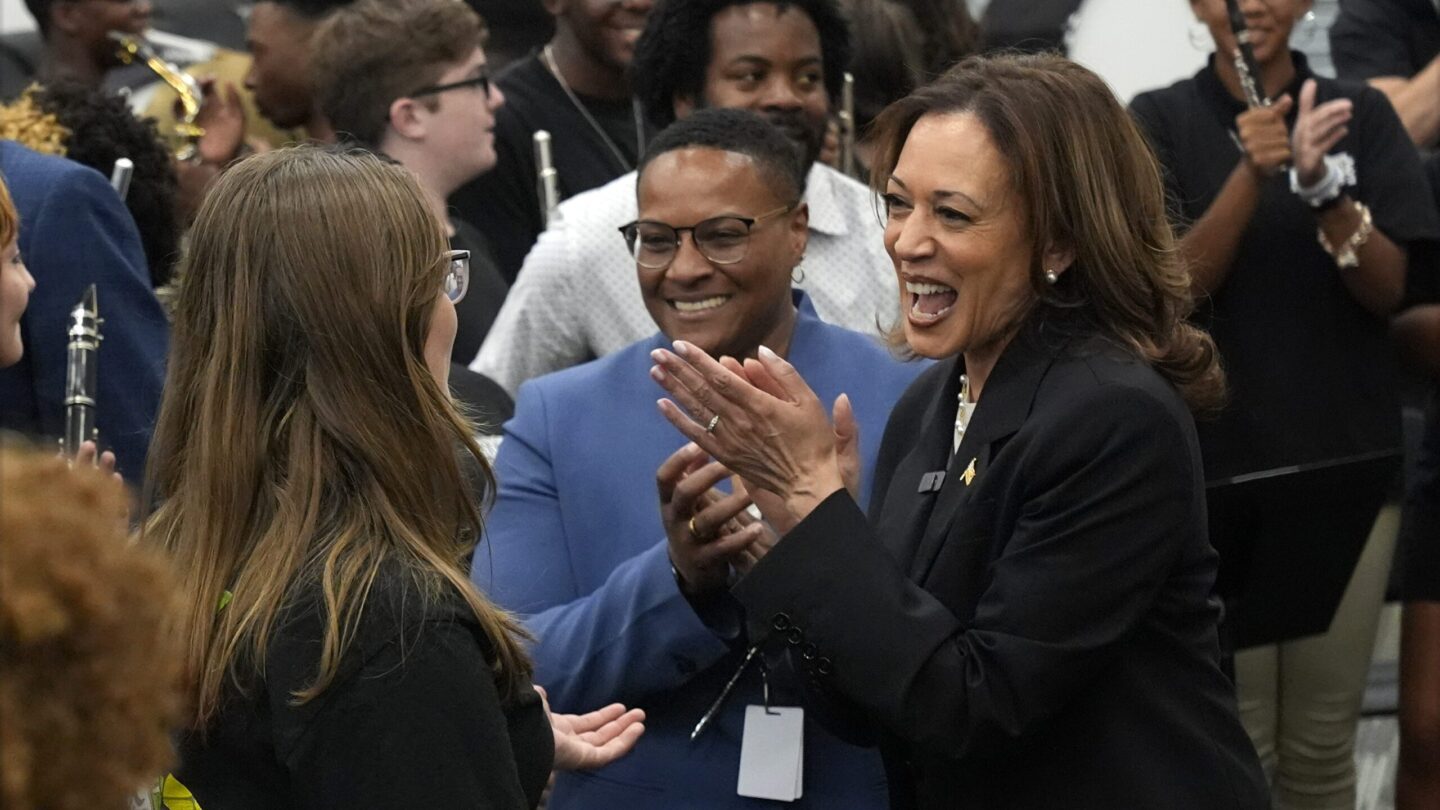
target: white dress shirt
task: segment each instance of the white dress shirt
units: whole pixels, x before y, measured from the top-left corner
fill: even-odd
[[[518,278],[470,368],[495,380],[513,395],[525,380],[609,354],[655,333],[657,328],[641,299],[635,262],[617,228],[637,218],[636,176],[633,171],[605,185],[565,200],[560,206],[562,221],[542,234],[526,258]],[[809,171],[805,199],[809,206],[809,240],[803,264],[804,279],[795,286],[807,292],[819,316],[828,322],[872,335],[895,321],[898,306],[894,270],[883,245],[883,229],[873,193],[865,186],[817,163]]]

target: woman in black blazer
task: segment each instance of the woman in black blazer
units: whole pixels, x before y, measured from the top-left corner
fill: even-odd
[[[874,736],[885,756],[896,808],[1261,808],[1269,805],[1255,753],[1238,723],[1231,685],[1219,667],[1214,552],[1207,541],[1203,481],[1191,411],[1217,406],[1224,381],[1211,340],[1184,321],[1191,308],[1186,271],[1176,258],[1157,163],[1123,109],[1096,75],[1057,56],[972,58],[882,114],[875,180],[887,207],[886,243],[900,279],[903,339],[914,354],[946,359],[921,376],[896,407],[882,441],[869,522],[853,500],[853,421],[840,401],[830,424],[823,407],[791,367],[763,349],[760,361],[713,360],[691,345],[656,353],[655,377],[674,397],[660,406],[679,430],[744,478],[781,540],[733,590],[750,637],[777,669],[798,672],[822,721]]]

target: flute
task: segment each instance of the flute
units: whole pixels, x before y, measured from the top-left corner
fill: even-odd
[[[559,223],[561,219],[559,208],[558,174],[553,164],[551,149],[551,134],[545,130],[537,130],[533,137],[537,174],[538,192],[543,222],[547,230]]]
[[[96,426],[96,405],[99,345],[102,339],[99,326],[104,322],[99,317],[96,287],[93,283],[85,291],[81,299],[71,310],[68,332],[66,385],[64,401],[65,415],[65,432],[61,441],[64,454],[69,458],[74,458],[84,441],[98,441],[98,430]]]
[[[855,177],[855,145],[856,131],[854,105],[854,90],[855,80],[853,74],[847,71],[843,75],[841,109],[838,115],[841,140],[839,154],[839,168],[842,173],[850,177]]]
[[[1236,40],[1236,50],[1234,56],[1234,64],[1249,108],[1269,107],[1272,101],[1265,97],[1258,83],[1260,72],[1255,58],[1249,30],[1237,0],[1226,0],[1226,4],[1229,23]]]

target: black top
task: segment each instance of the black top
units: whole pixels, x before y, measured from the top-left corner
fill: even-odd
[[[950,451],[961,360],[942,361],[923,373],[897,403],[881,441],[869,520],[842,489],[820,504],[731,591],[745,609],[748,638],[806,675],[812,715],[849,733],[869,725],[878,735],[895,807],[984,810],[1159,808],[1174,810],[1256,810],[1270,806],[1258,758],[1237,717],[1232,685],[1219,667],[1216,555],[1206,540],[1203,477],[1192,419],[1174,388],[1141,361],[1098,336],[1053,334],[1034,319],[1001,354],[956,454]],[[946,470],[938,492],[926,483]]]
[[[602,185],[634,169],[640,152],[635,106],[629,101],[607,101],[580,96],[581,102],[624,156],[622,162],[583,116],[544,63],[538,52],[513,64],[495,79],[507,101],[496,113],[495,148],[498,160],[494,169],[461,188],[450,199],[460,217],[474,225],[490,240],[503,278],[512,283],[530,249],[544,228],[539,197],[533,133],[543,129],[551,134],[553,163],[557,173],[561,200]]]
[[[481,233],[467,222],[455,218],[452,223],[456,233],[449,239],[451,248],[469,250],[471,254],[469,288],[465,296],[456,307],[458,323],[457,332],[452,350],[452,361],[468,366],[478,354],[480,347],[493,324],[508,292],[509,284],[498,270],[490,244]]]
[[[1400,430],[1396,364],[1387,335],[1387,320],[1364,309],[1347,290],[1333,259],[1317,244],[1317,215],[1289,189],[1288,175],[1281,173],[1265,182],[1256,211],[1239,245],[1230,274],[1210,298],[1202,302],[1195,318],[1213,334],[1227,369],[1232,400],[1218,419],[1198,425],[1209,480],[1245,473],[1399,448]],[[1375,226],[1411,253],[1418,243],[1440,239],[1440,223],[1421,177],[1421,161],[1384,94],[1365,85],[1314,76],[1302,55],[1295,52],[1296,78],[1286,91],[1298,100],[1301,84],[1310,77],[1317,80],[1317,105],[1341,96],[1355,101],[1349,132],[1331,152],[1354,156],[1359,181],[1346,192],[1372,209]],[[1213,61],[1192,78],[1136,97],[1131,109],[1150,138],[1163,168],[1179,229],[1204,215],[1242,155],[1232,137],[1235,118],[1246,106],[1227,92],[1213,69]]]
[[[175,775],[205,810],[342,809],[432,807],[516,810],[535,807],[550,773],[554,739],[538,695],[528,687],[512,704],[502,704],[493,678],[489,640],[458,597],[420,613],[416,587],[394,574],[380,577],[368,603],[356,639],[333,684],[315,700],[294,706],[291,693],[309,685],[315,676],[323,631],[323,611],[317,599],[285,613],[272,639],[262,681],[241,694],[232,692],[205,739],[194,733],[183,736],[179,748],[181,764]]]
[[[1346,79],[1363,80],[1388,76],[1410,77],[1421,71],[1440,51],[1440,12],[1431,0],[1341,0],[1339,13],[1330,30],[1331,55],[1339,77]]]

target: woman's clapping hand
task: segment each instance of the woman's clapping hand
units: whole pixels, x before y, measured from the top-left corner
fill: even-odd
[[[659,401],[660,412],[684,435],[743,479],[752,497],[774,529],[783,535],[826,497],[842,487],[857,492],[859,475],[858,432],[848,398],[842,395],[834,404],[836,423],[833,427],[820,401],[791,364],[762,346],[757,359],[717,361],[693,345],[677,340],[673,352],[660,349],[651,354],[656,363],[651,375],[674,399]]]

